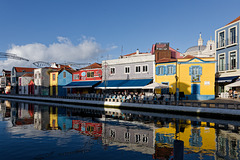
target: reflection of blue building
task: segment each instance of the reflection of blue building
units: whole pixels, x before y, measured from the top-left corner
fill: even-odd
[[[72,120],[70,116],[71,116],[71,112],[66,108],[63,108],[59,107],[58,110],[58,125],[62,131],[63,130],[66,131],[72,128]]]
[[[192,129],[192,133],[190,137],[189,142],[190,146],[199,147],[203,146],[202,145],[202,138],[200,134],[200,129],[194,128]]]
[[[158,143],[169,144],[173,145],[174,141],[174,134],[173,133],[167,134],[163,134],[157,133],[156,136],[155,140],[157,144]]]

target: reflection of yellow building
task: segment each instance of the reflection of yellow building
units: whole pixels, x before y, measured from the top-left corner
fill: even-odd
[[[179,129],[180,133],[176,134],[176,125],[174,123],[170,123],[167,127],[160,128],[155,130],[156,141],[156,145],[159,147],[164,146],[173,147],[173,143],[176,138],[176,135],[178,140],[182,140],[184,142],[184,146],[185,150],[196,152],[196,153],[200,151],[204,154],[204,152],[214,154],[216,149],[216,140],[215,129],[213,128],[203,127],[202,125],[198,127],[191,126],[191,125],[190,121],[185,124],[179,124]],[[215,124],[210,124],[211,127]],[[203,125],[205,124],[204,122]]]
[[[185,58],[175,59],[165,59],[159,60],[156,64],[156,70],[155,81],[158,83],[169,85],[171,93],[175,94],[177,88],[180,92],[184,92],[185,98],[193,100],[201,100],[214,99],[215,97],[214,85],[215,85],[215,58],[199,58],[191,56],[186,56]],[[157,90],[157,92],[168,92],[165,88],[161,90]],[[176,71],[178,80],[176,85]],[[177,68],[175,67],[177,63]]]
[[[54,71],[56,72],[50,72],[50,96],[54,96],[58,95],[58,71]]]
[[[57,107],[50,107],[50,127],[53,129],[58,129],[58,111]]]

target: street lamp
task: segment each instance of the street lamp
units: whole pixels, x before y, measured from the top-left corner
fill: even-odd
[[[175,77],[176,81],[176,85],[175,89],[176,87],[175,98],[175,105],[178,105],[179,94],[178,85],[178,79],[177,72],[178,70],[177,69],[178,65],[177,67],[178,62],[177,53],[179,49],[177,47],[176,52],[176,73]]]

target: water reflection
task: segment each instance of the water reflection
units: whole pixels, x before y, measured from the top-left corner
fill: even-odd
[[[140,153],[150,155],[152,159],[172,159],[175,152],[181,150],[181,147],[176,149],[175,140],[183,142],[185,159],[214,159],[218,160],[223,159],[240,159],[240,147],[239,122],[233,122],[231,125],[231,121],[220,124],[210,120],[208,121],[197,121],[197,118],[194,120],[178,118],[178,116],[164,116],[160,114],[138,112],[107,108],[83,107],[79,108],[61,107],[14,102],[5,101],[1,103],[0,109],[2,120],[7,121],[11,121],[12,127],[21,126],[33,125],[35,130],[57,130],[63,132],[75,131],[84,136],[88,136],[96,140],[100,140],[106,151],[108,147],[114,146],[118,148],[118,150],[139,152]]]

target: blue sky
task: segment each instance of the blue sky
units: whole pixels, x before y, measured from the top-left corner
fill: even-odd
[[[239,12],[240,0],[197,0],[123,0],[0,0],[0,22],[1,26],[0,33],[0,51],[7,52],[13,52],[18,55],[29,59],[33,61],[44,60],[59,61],[100,61],[101,57],[116,58],[120,55],[123,47],[123,54],[133,53],[138,49],[143,52],[150,51],[152,44],[159,42],[169,42],[171,47],[180,49],[180,52],[185,52],[187,48],[196,45],[200,31],[205,44],[210,38],[214,39],[214,31],[240,16]],[[67,54],[71,47],[75,48],[69,54],[70,59],[62,54]],[[78,53],[87,56],[73,58]],[[61,49],[55,50],[59,45]],[[85,44],[89,45],[86,50]],[[52,50],[52,57],[49,56]],[[64,43],[64,47],[60,46]]]

